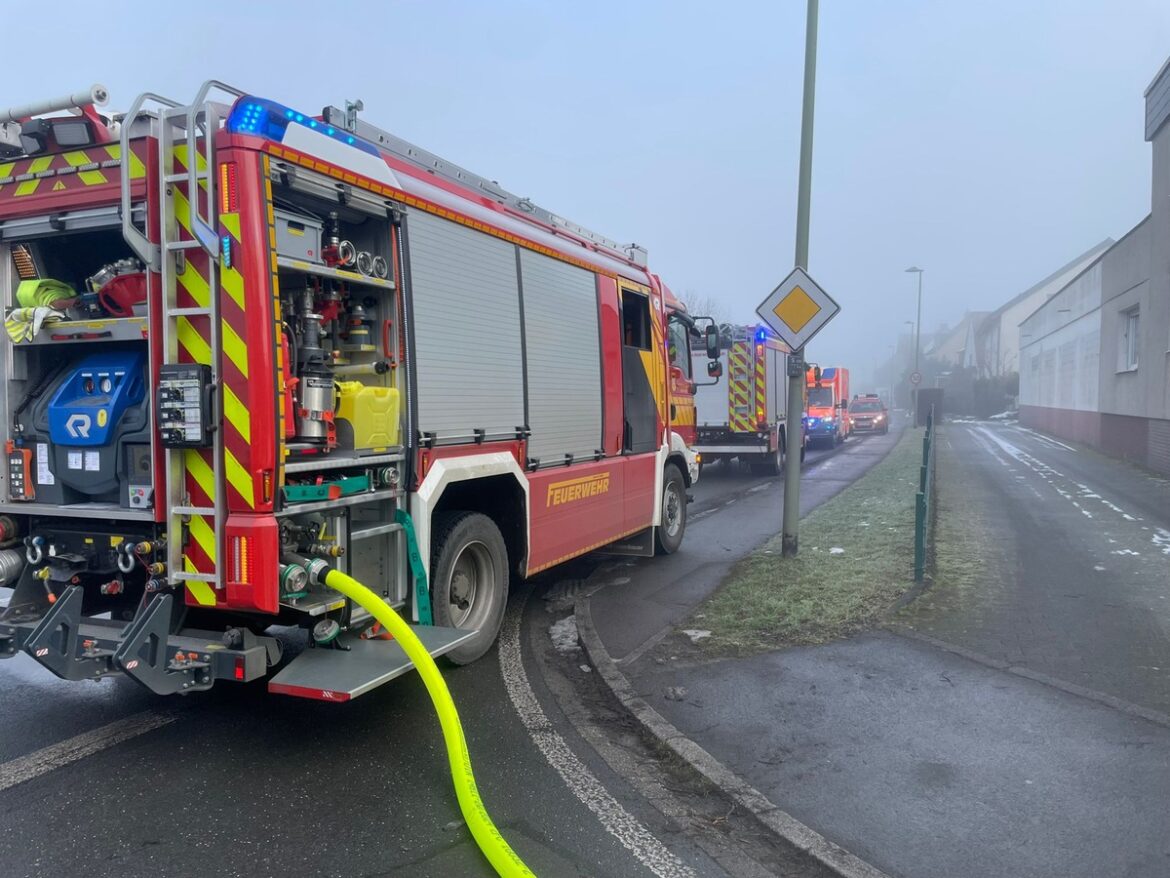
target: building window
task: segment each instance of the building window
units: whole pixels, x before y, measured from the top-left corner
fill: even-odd
[[[1138,369],[1139,343],[1139,309],[1135,307],[1121,313],[1121,328],[1122,334],[1120,348],[1120,370],[1125,371],[1132,371]]]

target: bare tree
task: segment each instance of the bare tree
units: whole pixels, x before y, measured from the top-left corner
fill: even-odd
[[[693,316],[711,317],[717,325],[729,322],[730,316],[725,302],[713,296],[688,289],[681,296],[689,314]]]

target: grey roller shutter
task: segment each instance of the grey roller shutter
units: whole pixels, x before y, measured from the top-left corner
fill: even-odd
[[[420,212],[410,212],[408,220],[409,257],[412,287],[419,422],[421,432],[436,434],[438,439],[472,439],[475,430],[485,430],[487,437],[511,435],[524,423],[523,378],[519,290],[514,246],[444,219]]]
[[[528,407],[530,429],[529,456],[540,460],[542,466],[563,461],[567,454],[576,459],[593,456],[602,445],[600,351],[596,279],[593,273],[527,250],[520,250],[527,355]]]

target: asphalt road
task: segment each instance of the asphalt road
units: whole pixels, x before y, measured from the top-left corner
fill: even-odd
[[[1165,806],[1170,790],[1170,482],[1083,448],[1074,447],[1008,423],[948,423],[941,428],[937,464],[939,567],[933,585],[894,618],[894,630],[915,636],[879,631],[829,644],[722,661],[632,664],[626,671],[647,702],[784,810],[892,876],[963,878],[1006,875],[1034,878],[1093,878],[1104,875],[1156,878],[1170,874],[1170,844]],[[954,559],[969,539],[976,558],[968,580],[955,575]],[[682,688],[686,699],[666,697]]]
[[[0,663],[0,874],[10,878],[84,872],[89,876],[186,875],[474,876],[492,874],[460,819],[437,721],[420,680],[411,674],[349,704],[335,705],[267,695],[260,686],[221,686],[186,698],[158,699],[125,679],[82,684],[58,681],[25,655]],[[580,737],[534,661],[532,644],[547,641],[544,601],[528,599],[573,584],[607,559],[595,555],[525,584],[515,584],[502,646],[472,666],[447,672],[447,680],[463,720],[481,793],[499,828],[538,875],[702,876],[727,874],[702,847],[654,807]],[[748,476],[728,466],[708,469],[694,491],[692,530],[681,554],[643,566],[703,555],[716,514],[752,497],[773,505],[781,479]],[[830,465],[874,440],[852,440],[842,448],[809,452],[806,478],[824,478],[819,490],[838,490],[849,476]],[[774,514],[757,522],[758,541],[780,525]]]

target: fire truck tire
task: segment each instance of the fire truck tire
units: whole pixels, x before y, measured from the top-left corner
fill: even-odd
[[[755,474],[774,476],[780,474],[783,470],[783,458],[784,454],[782,446],[779,445],[775,451],[760,456],[760,460],[752,464],[751,469]]]
[[[664,467],[663,480],[662,522],[655,530],[655,538],[656,554],[667,555],[674,553],[681,546],[685,532],[687,513],[687,505],[685,481],[681,472],[675,464],[669,463]]]
[[[468,512],[447,512],[434,515],[432,532],[431,592],[434,621],[438,626],[477,630],[474,637],[444,655],[454,665],[469,664],[484,655],[496,640],[501,627],[508,596],[509,580],[508,552],[502,534],[492,519],[480,513]]]

